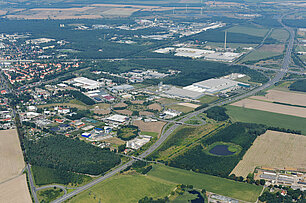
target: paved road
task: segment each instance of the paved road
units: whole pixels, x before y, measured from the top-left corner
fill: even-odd
[[[36,191],[37,191],[50,188],[54,188],[54,187],[62,189],[64,192],[64,194],[67,194],[67,191],[65,186],[57,185],[48,185],[44,186],[41,187],[37,188],[36,187]]]
[[[37,197],[35,184],[34,183],[32,174],[31,169],[31,167],[28,163],[26,167],[27,167],[28,174],[28,178],[30,185],[31,192],[35,203],[38,203],[39,202]]]
[[[293,45],[295,34],[293,29],[286,26],[282,23],[282,18],[278,19],[283,26],[283,27],[289,31],[290,37],[286,52],[284,57],[282,66],[281,70],[277,73],[275,77],[265,84],[244,94],[228,100],[214,104],[209,107],[210,108],[214,106],[218,106],[233,102],[234,101],[239,100],[252,95],[267,88],[281,80],[285,75],[287,73],[290,61],[291,52],[292,52]],[[98,183],[103,181],[111,177],[117,173],[125,169],[133,164],[136,160],[131,160],[103,176],[91,182],[84,186],[78,188],[74,191],[59,198],[52,202],[57,203],[62,202],[78,194],[83,191],[84,191]],[[176,128],[180,126],[179,124],[175,124],[166,130],[164,127],[160,137],[153,145],[140,155],[138,157],[141,159],[145,158],[148,156],[160,146]],[[190,113],[180,120],[178,122],[184,122],[191,118],[191,117],[195,116],[209,108],[205,108],[195,112]]]

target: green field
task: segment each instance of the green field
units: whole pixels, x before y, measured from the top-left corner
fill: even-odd
[[[260,37],[264,37],[268,31],[268,29],[258,28],[257,28],[254,26],[243,26],[237,25],[239,26],[234,26],[226,30],[229,32],[235,33],[239,33],[255,36]]]
[[[253,47],[257,46],[257,44],[253,44],[237,43],[227,43],[227,47],[230,48],[235,49],[239,47],[241,48],[248,47]],[[224,47],[224,43],[218,42],[207,42],[206,44],[207,46],[211,46],[213,48],[222,48]]]
[[[274,29],[271,34],[270,37],[279,41],[284,42],[289,38],[289,34],[288,31],[287,31],[284,29],[276,28],[278,29]]]
[[[301,130],[302,134],[306,135],[306,119],[304,118],[287,115],[257,110],[244,108],[233,106],[228,105],[227,107],[226,105],[227,111],[227,113],[231,118],[234,122],[245,122],[263,124],[270,126],[284,128],[296,130]]]
[[[166,107],[168,107],[168,108],[178,111],[185,113],[191,112],[193,109],[193,108],[181,105],[176,104],[172,104]]]
[[[256,61],[272,57],[282,55],[281,53],[266,51],[255,50],[249,54],[245,57],[243,58],[241,62],[252,61]]]
[[[217,100],[218,98],[219,97],[208,95],[206,95],[202,97],[198,100],[202,103],[211,103]]]
[[[306,46],[298,46],[294,49],[298,52],[306,52]]]
[[[192,185],[196,188],[200,189],[204,188],[208,191],[238,199],[251,202],[255,202],[261,191],[263,187],[245,183],[237,182],[230,180],[214,176],[203,174],[193,172],[159,165],[155,165],[152,170],[147,174],[154,177],[159,178],[164,181],[168,181],[172,182],[176,184],[183,184]]]
[[[53,189],[53,188],[51,189],[46,189],[38,191],[37,194],[38,198],[40,202],[50,202],[54,200],[63,195],[64,195],[64,191],[63,190],[58,188],[57,189]]]
[[[81,193],[69,201],[67,201],[72,203],[75,202],[80,203],[84,202],[85,203],[90,202],[117,203],[122,202],[126,203],[131,202],[135,203],[140,199],[146,196],[155,198],[162,198],[170,194],[170,193],[176,186],[176,184],[161,180],[157,180],[153,175],[153,177],[149,177],[141,175],[118,175],[100,183],[85,191]]]

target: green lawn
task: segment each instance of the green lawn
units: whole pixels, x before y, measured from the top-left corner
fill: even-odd
[[[296,130],[301,130],[302,134],[306,135],[306,119],[304,118],[287,115],[257,110],[244,108],[229,105],[225,107],[227,108],[227,114],[231,117],[232,121],[237,122],[245,122],[263,124],[271,126]]]
[[[118,175],[100,183],[85,191],[76,196],[68,202],[75,202],[80,203],[95,202],[112,203],[116,202],[117,203],[122,202],[126,203],[131,202],[135,203],[140,199],[146,196],[155,198],[162,198],[169,195],[172,190],[176,187],[176,184],[163,181],[157,180],[153,177],[148,177],[141,175]]]
[[[190,184],[199,189],[205,188],[208,191],[238,199],[251,202],[255,202],[261,191],[263,187],[245,183],[237,182],[230,180],[218,177],[189,171],[180,169],[163,166],[159,165],[155,165],[152,170],[147,175],[151,176],[175,183],[176,184]]]
[[[139,134],[144,135],[148,135],[153,137],[157,137],[159,133],[155,132],[151,132],[143,131]]]
[[[239,33],[255,36],[260,37],[264,37],[268,31],[268,29],[258,28],[257,28],[254,26],[243,26],[237,25],[239,26],[234,26],[226,30],[229,32],[235,33]]]
[[[202,97],[198,100],[202,103],[211,103],[217,100],[218,98],[219,97],[208,95],[206,95]]]
[[[255,50],[244,58],[243,58],[241,62],[251,61],[255,61],[264,59],[276,56],[283,55],[280,53],[267,51]]]
[[[287,40],[289,38],[289,34],[287,30],[278,28],[276,29],[274,29],[271,34],[270,37],[279,41],[283,42]]]

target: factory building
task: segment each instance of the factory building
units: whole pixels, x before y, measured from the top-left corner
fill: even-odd
[[[230,91],[236,88],[238,88],[239,84],[239,82],[227,79],[208,79],[210,80],[201,81],[185,87],[182,89],[187,90],[201,93],[210,94],[214,94],[222,92],[222,93]]]
[[[165,91],[165,94],[175,97],[185,98],[190,99],[198,99],[203,96],[205,95],[201,92],[196,91],[192,90],[186,89],[183,88],[183,89],[175,87],[171,87],[169,90]]]

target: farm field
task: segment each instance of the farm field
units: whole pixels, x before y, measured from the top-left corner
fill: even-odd
[[[240,25],[232,27],[226,30],[229,32],[236,33],[241,33],[255,36],[260,37],[264,37],[268,31],[268,29],[261,28],[257,28],[254,26],[241,26]]]
[[[267,132],[262,135],[258,136],[257,138],[251,147],[246,153],[243,158],[234,169],[231,173],[237,176],[241,176],[246,177],[249,173],[253,172],[256,167],[260,167],[277,168],[281,169],[285,168],[291,168],[306,169],[306,156],[302,156],[306,153],[306,137],[303,135],[299,135],[268,130]]]
[[[21,150],[20,143],[17,132],[14,128],[13,130],[1,130],[0,133],[0,155],[1,153],[0,160],[1,165],[0,170],[0,183],[15,177],[19,175],[25,166],[23,155]]]
[[[253,99],[247,99],[249,98],[238,101],[230,105],[246,108],[259,110],[271,112],[276,113],[283,114],[300,117],[305,118],[306,118],[306,108],[300,107],[291,106],[279,104],[268,102],[255,100]]]
[[[163,127],[166,123],[161,121],[153,122],[145,122],[141,120],[135,120],[133,123],[133,125],[137,126],[140,130],[140,131],[145,132],[155,132],[159,134],[160,134]]]
[[[162,198],[170,194],[171,191],[175,188],[176,184],[171,182],[156,179],[155,177],[149,177],[141,175],[118,175],[104,181],[81,193],[72,199],[67,202],[76,203],[99,202],[108,203],[118,202],[116,203],[125,202],[138,202],[138,200],[146,196],[156,198]]]
[[[245,183],[237,182],[230,180],[218,177],[205,174],[197,173],[190,171],[169,167],[158,165],[154,165],[153,169],[148,173],[148,176],[152,176],[160,179],[163,181],[167,181],[172,182],[178,184],[190,184],[199,189],[205,188],[208,191],[238,199],[251,202],[255,202],[261,191],[263,187]]]
[[[305,134],[306,136],[306,129],[305,122],[306,124],[306,119],[304,118],[293,116],[288,115],[269,112],[252,109],[243,108],[230,105],[228,105],[227,107],[226,105],[227,113],[230,117],[232,121],[237,122],[245,122],[263,124],[270,126],[284,128],[289,129],[300,130],[304,136]]]
[[[289,92],[274,90],[272,90],[274,89],[266,91],[269,92],[264,96],[253,96],[249,98],[255,99],[274,102],[279,102],[288,104],[297,105],[306,106],[306,94],[301,93]]]
[[[178,105],[184,106],[192,108],[196,108],[200,106],[200,105],[189,103],[178,103]]]
[[[11,203],[32,203],[32,200],[28,189],[26,177],[26,173],[22,175],[17,177],[13,179],[6,182],[0,184],[0,195],[1,199],[0,202]]]

